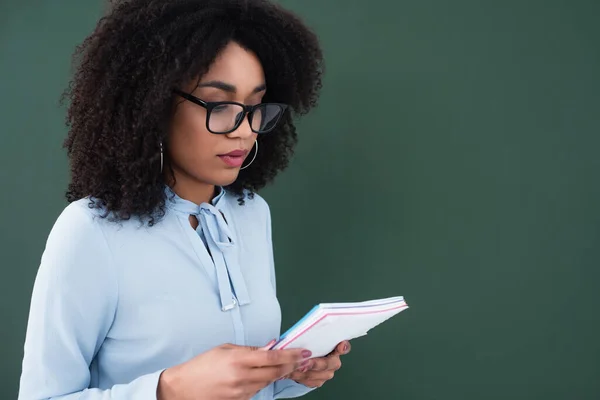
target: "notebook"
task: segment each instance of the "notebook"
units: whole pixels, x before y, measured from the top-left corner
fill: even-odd
[[[313,358],[328,355],[341,341],[350,340],[366,335],[369,330],[408,308],[403,296],[398,296],[368,301],[348,303],[322,303],[317,305],[287,331],[281,335],[278,340],[270,349],[302,348],[310,350]]]

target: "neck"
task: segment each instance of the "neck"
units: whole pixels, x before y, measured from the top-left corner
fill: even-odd
[[[214,185],[198,181],[188,176],[180,174],[176,174],[175,183],[168,186],[181,198],[192,202],[198,205],[205,203],[209,204],[216,194],[217,189]]]

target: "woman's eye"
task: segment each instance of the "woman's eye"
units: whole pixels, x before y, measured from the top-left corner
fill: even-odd
[[[215,106],[212,110],[213,113],[225,112],[228,108],[228,105],[217,105],[219,106]]]

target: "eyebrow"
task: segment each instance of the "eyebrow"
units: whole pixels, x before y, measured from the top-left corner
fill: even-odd
[[[221,81],[209,81],[202,83],[198,84],[198,87],[202,88],[203,87],[211,87],[219,89],[225,91],[225,92],[236,93],[237,90],[235,86]],[[255,88],[252,93],[258,93],[266,90],[266,84],[263,83]]]

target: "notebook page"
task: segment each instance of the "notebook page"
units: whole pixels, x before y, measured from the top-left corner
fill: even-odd
[[[304,324],[288,334],[286,338],[277,344],[274,348],[305,348],[311,351],[314,358],[326,355],[334,349],[341,341],[350,340],[366,335],[369,330],[409,307],[404,303],[399,303],[382,308],[359,310],[351,310],[345,309],[324,311],[314,315],[321,315],[312,325]]]
[[[344,308],[365,307],[378,306],[376,305],[389,304],[399,302],[404,302],[404,296],[397,296],[393,297],[386,298],[373,300],[358,302],[333,303],[321,303],[318,307],[327,308]]]

